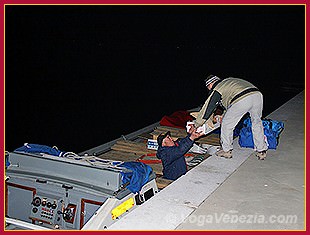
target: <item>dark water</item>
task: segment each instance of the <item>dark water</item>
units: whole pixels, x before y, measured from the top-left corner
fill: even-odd
[[[66,151],[81,152],[137,130],[160,120],[164,115],[168,115],[178,110],[184,110],[196,107],[204,103],[208,93],[202,82],[206,74],[215,74],[223,78],[231,76],[243,78],[255,84],[264,94],[264,117],[303,90],[305,83],[304,53],[305,49],[304,18],[304,6],[120,6],[6,6],[6,81],[5,140],[6,150],[12,151],[26,142],[55,146]]]

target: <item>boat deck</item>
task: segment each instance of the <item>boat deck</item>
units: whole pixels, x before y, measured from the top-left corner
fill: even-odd
[[[186,136],[186,130],[178,128],[158,125],[153,128],[144,131],[135,136],[128,140],[125,136],[121,138],[114,141],[105,150],[101,150],[97,156],[99,158],[125,162],[130,161],[139,161],[151,166],[153,170],[156,174],[156,181],[159,189],[162,189],[174,181],[163,178],[162,172],[163,168],[161,162],[156,156],[156,150],[148,149],[147,144],[148,139],[156,139],[159,134],[164,132],[170,131],[173,139],[181,138]],[[197,140],[197,144],[206,144],[218,146],[219,144],[219,134],[213,133],[208,134],[210,135],[204,136]],[[186,161],[188,162],[196,156],[203,156],[204,159],[206,159],[211,155],[207,154],[190,153],[186,155]],[[195,167],[188,166],[188,171]]]

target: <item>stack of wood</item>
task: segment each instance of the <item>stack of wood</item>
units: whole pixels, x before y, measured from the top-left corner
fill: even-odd
[[[136,142],[128,140],[119,140],[121,141],[117,141],[111,148],[112,149],[118,151],[126,152],[134,154],[139,156],[143,155],[156,153],[156,150],[153,150],[147,149],[147,147],[146,143]]]

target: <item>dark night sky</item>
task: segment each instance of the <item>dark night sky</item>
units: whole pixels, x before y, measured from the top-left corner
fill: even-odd
[[[305,17],[304,6],[155,6],[18,6],[6,5],[5,10],[5,19],[6,111],[6,150],[11,151],[27,142],[52,146],[56,145],[59,149],[78,153],[117,138],[160,120],[164,116],[178,110],[184,110],[196,107],[205,102],[207,91],[203,84],[204,77],[209,74],[215,74],[223,78],[231,76],[243,78],[258,86],[264,95],[264,115],[267,115],[304,89],[305,63]]]

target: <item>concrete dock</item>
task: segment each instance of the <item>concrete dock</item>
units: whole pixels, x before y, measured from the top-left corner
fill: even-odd
[[[234,142],[233,159],[218,158],[212,156],[164,189],[149,200],[110,227],[111,230],[305,230],[305,92],[303,91],[295,97],[270,114],[267,118],[284,122],[284,130],[280,136],[278,148],[274,150],[269,150],[266,159],[262,161],[257,160],[252,149],[240,148],[236,138]]]

